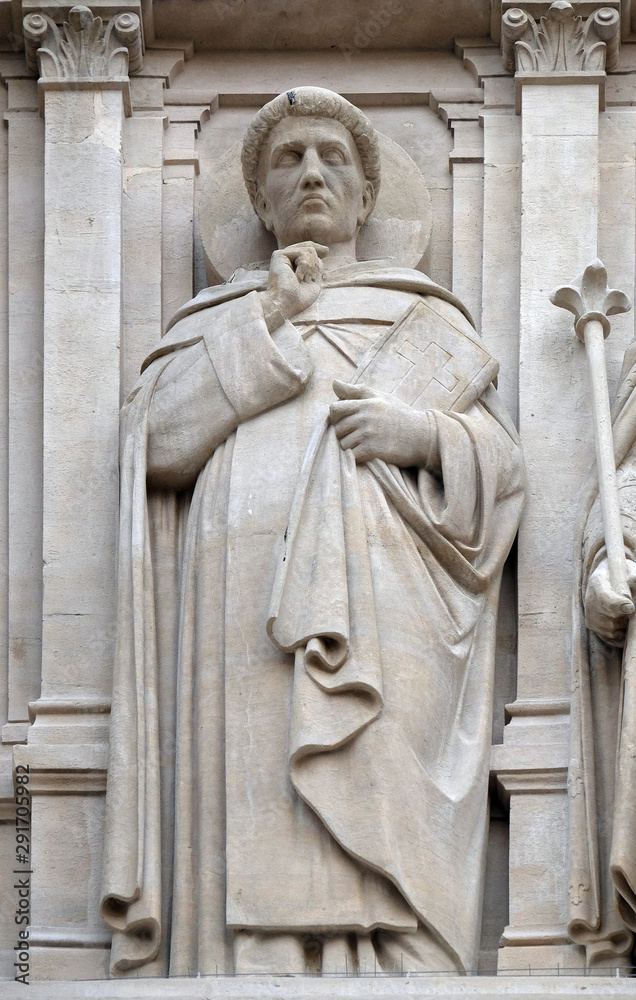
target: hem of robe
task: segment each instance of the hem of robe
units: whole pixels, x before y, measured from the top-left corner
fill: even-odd
[[[412,921],[394,922],[387,920],[377,920],[369,923],[359,922],[345,922],[331,923],[327,921],[320,923],[309,922],[305,924],[288,924],[283,923],[269,924],[265,922],[228,922],[227,927],[231,931],[247,930],[255,932],[272,933],[315,934],[337,934],[356,933],[366,935],[372,934],[375,930],[385,930],[397,933],[412,933],[420,925],[417,915],[413,913]]]

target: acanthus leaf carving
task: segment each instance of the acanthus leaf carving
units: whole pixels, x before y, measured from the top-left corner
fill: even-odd
[[[502,17],[502,54],[505,68],[510,72],[538,72],[547,73],[612,71],[618,68],[620,32],[620,13],[612,7],[601,7],[586,18],[578,15],[569,0],[555,0],[544,15],[537,20],[529,13],[518,7],[507,10]]]
[[[39,72],[40,79],[60,81],[120,79],[139,70],[142,64],[141,26],[138,16],[131,12],[124,12],[113,17],[105,23],[86,6],[78,5],[69,10],[68,21],[59,27],[46,13],[31,13],[24,18],[23,25],[27,66],[33,72]]]

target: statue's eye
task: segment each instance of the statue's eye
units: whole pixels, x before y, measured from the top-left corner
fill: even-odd
[[[297,165],[301,158],[301,154],[294,150],[285,150],[279,155],[277,162],[277,166],[282,167],[289,167]]]
[[[322,161],[330,165],[341,165],[345,163],[345,157],[343,153],[340,149],[333,147],[329,147],[322,150],[321,155]]]

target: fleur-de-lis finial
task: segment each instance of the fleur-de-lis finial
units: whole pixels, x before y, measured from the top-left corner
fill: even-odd
[[[632,306],[631,300],[624,292],[608,288],[607,272],[601,261],[597,258],[579,275],[571,283],[555,289],[550,295],[550,299],[553,304],[574,313],[574,330],[582,342],[584,327],[589,320],[595,319],[601,323],[605,337],[609,334],[610,326],[608,316],[629,311]]]
[[[585,345],[590,381],[595,437],[596,462],[610,581],[612,589],[624,599],[623,608],[625,614],[633,614],[634,607],[629,584],[623,534],[623,527],[616,480],[616,467],[604,348],[604,341],[610,330],[609,315],[627,312],[631,309],[631,301],[625,293],[608,287],[606,268],[599,259],[595,259],[573,282],[555,289],[550,296],[551,303],[574,314],[574,328],[577,336]]]

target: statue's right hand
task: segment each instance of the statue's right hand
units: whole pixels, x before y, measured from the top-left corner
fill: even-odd
[[[607,559],[605,557],[590,575],[587,586],[584,601],[586,626],[610,645],[623,646],[629,617],[634,613],[635,608],[633,600],[614,591],[611,586]],[[633,595],[636,589],[636,563],[629,559],[627,561],[628,575],[627,581]]]
[[[328,247],[311,241],[304,241],[274,252],[271,258],[267,291],[274,304],[286,319],[291,319],[314,303],[320,294],[322,283],[322,259],[329,251]]]

